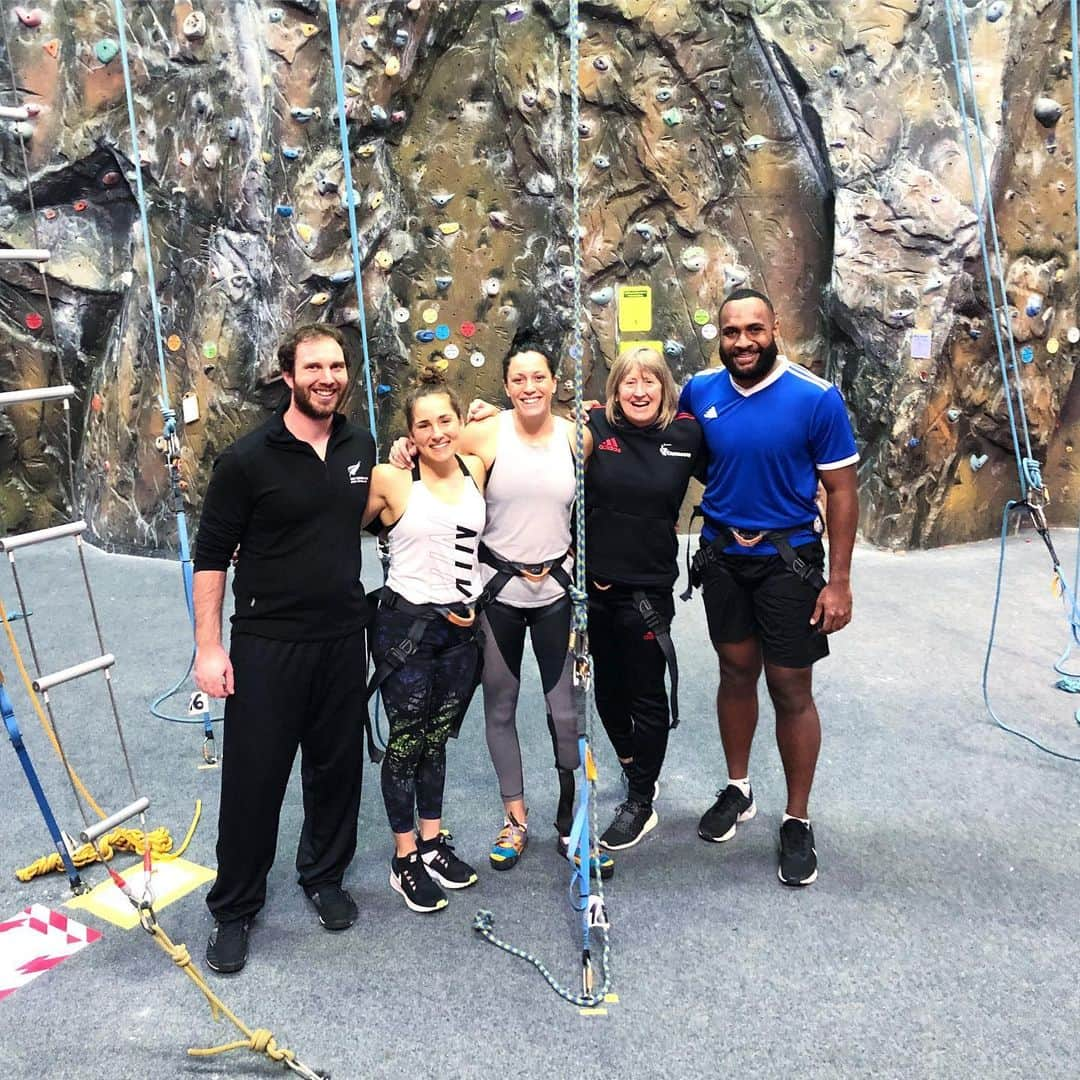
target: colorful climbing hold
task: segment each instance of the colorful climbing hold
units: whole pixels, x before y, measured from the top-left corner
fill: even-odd
[[[166,341],[166,345],[170,352],[175,352],[179,351],[182,345],[182,339],[176,334],[171,334]]]
[[[367,16],[366,20],[369,25],[373,27],[378,27],[382,25],[383,21],[383,15],[380,13],[374,13]]]
[[[55,38],[47,41],[43,44],[43,49],[54,59],[58,57],[60,46],[60,40]]]
[[[695,310],[692,317],[695,324],[699,326],[703,326],[709,322],[710,316],[708,311],[702,308],[700,308]]]
[[[40,329],[43,324],[43,318],[38,312],[29,312],[25,317],[24,321],[27,328],[33,331]]]
[[[310,242],[314,235],[314,229],[308,223],[300,222],[295,225],[295,230],[298,237],[305,244]]]
[[[77,212],[84,212],[88,208],[88,204],[86,200],[80,200],[75,201],[72,205],[74,210]]]
[[[598,154],[593,157],[593,164],[597,169],[604,170],[608,169],[610,166],[610,160],[606,155]]]
[[[519,21],[524,18],[525,12],[522,3],[513,2],[506,5],[505,10],[505,18],[508,23],[514,23]]]
[[[445,208],[453,198],[454,194],[445,190],[441,190],[432,193],[430,197],[433,204],[440,209]]]
[[[1026,313],[1029,317],[1036,317],[1041,313],[1043,305],[1043,298],[1037,294],[1031,294],[1027,300],[1025,309]]]
[[[593,61],[593,67],[597,70],[603,72],[607,71],[609,69],[610,65],[607,59],[602,56],[596,56]]]
[[[283,146],[281,153],[284,158],[291,161],[296,160],[301,156],[301,150],[299,147],[287,146]]]
[[[663,345],[663,351],[665,355],[670,358],[676,358],[683,355],[684,349],[683,345],[679,342],[673,339],[667,339]]]
[[[319,32],[319,28],[315,24],[309,23],[303,23],[300,27],[302,33],[305,38],[310,38]]]
[[[485,355],[480,351],[473,351],[470,356],[470,363],[475,369],[483,366],[485,362]]]
[[[114,59],[119,51],[119,45],[114,39],[106,38],[97,42],[94,47],[94,53],[99,62],[103,64],[107,64]]]
[[[216,342],[212,341],[204,341],[202,345],[202,353],[205,359],[212,360],[216,358],[218,354],[218,347]]]
[[[403,48],[409,43],[409,33],[403,28],[399,28],[394,32],[393,42],[396,47]]]
[[[672,90],[663,86],[655,92],[655,100],[661,103],[665,103],[672,100],[673,94]]]
[[[1075,344],[1080,343],[1080,327],[1074,326],[1067,329],[1066,337],[1070,344]]]
[[[907,444],[909,448],[915,448],[919,446],[921,441],[918,437],[912,437],[908,439]]]
[[[438,319],[438,310],[435,308],[427,308],[422,313],[422,318],[423,322],[429,325],[433,325],[437,323]]]
[[[267,18],[270,23],[280,23],[284,18],[284,9],[277,7],[267,9]]]
[[[1059,351],[1060,345],[1059,341],[1055,338],[1051,337],[1046,341],[1046,350],[1051,355],[1055,355]]]
[[[1002,0],[995,0],[987,7],[986,16],[987,21],[991,23],[996,23],[1006,14],[1007,6]]]
[[[373,211],[378,209],[382,205],[384,197],[382,192],[373,192],[369,194],[367,202],[368,208]]]
[[[610,286],[606,286],[592,292],[588,295],[591,302],[601,306],[604,306],[610,303],[614,296],[614,289]]]
[[[1033,362],[1034,358],[1034,348],[1030,345],[1026,345],[1022,347],[1020,355],[1021,359],[1024,364],[1029,364]]]
[[[387,384],[379,384],[376,389],[377,395],[381,397],[390,394],[392,391],[392,387]]]
[[[95,412],[101,412],[104,405],[103,397],[98,393],[92,395],[90,403],[91,409]]]
[[[309,298],[308,303],[314,306],[319,307],[324,306],[330,299],[329,293],[325,292],[317,292]]]
[[[121,176],[117,170],[109,170],[102,174],[100,180],[103,186],[108,187],[112,187],[120,182]]]
[[[450,236],[458,232],[460,227],[457,222],[444,222],[439,224],[438,228],[441,233],[446,236]]]
[[[409,309],[403,306],[399,306],[394,310],[393,317],[395,321],[400,324],[408,323],[410,316]]]
[[[446,359],[451,360],[457,359],[460,354],[459,347],[453,343],[448,343],[443,349],[443,354]]]
[[[460,324],[459,331],[462,336],[467,339],[472,337],[476,332],[476,326],[473,322],[467,321]]]
[[[435,335],[436,339],[441,341],[448,340],[450,336],[450,327],[446,324],[438,324],[435,329]]]
[[[422,343],[429,343],[435,340],[435,331],[428,329],[423,329],[416,332],[415,335],[416,340]]]
[[[43,20],[43,14],[39,8],[27,9],[23,7],[16,7],[14,12],[19,22],[23,25],[29,28],[36,28],[40,26]]]
[[[384,68],[384,74],[388,77],[395,77],[400,73],[401,67],[401,61],[395,56],[390,56],[386,61]]]
[[[381,249],[376,253],[374,258],[377,266],[381,269],[386,270],[392,267],[394,260],[390,252],[385,249]]]
[[[294,107],[290,110],[290,114],[294,120],[300,123],[306,123],[312,119],[316,114],[316,109],[309,107]]]
[[[278,204],[275,209],[278,216],[287,219],[292,217],[294,212],[293,207],[283,204]]]
[[[49,207],[43,211],[44,215],[47,220],[54,220],[59,215],[55,208]]]
[[[760,134],[756,134],[749,137],[744,143],[745,150],[752,152],[759,150],[768,140]]]
[[[707,323],[702,326],[700,332],[703,339],[707,341],[713,341],[718,335],[718,329],[714,323]]]
[[[954,423],[958,421],[962,414],[959,408],[952,407],[947,410],[947,417],[950,422]]]
[[[673,127],[679,125],[682,121],[682,112],[676,107],[667,110],[663,113],[661,118],[666,126]]]
[[[453,279],[451,275],[441,274],[443,275],[436,275],[434,279],[435,286],[438,291],[444,291],[448,289],[452,283]]]

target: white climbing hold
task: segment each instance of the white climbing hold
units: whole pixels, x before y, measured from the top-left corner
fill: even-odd
[[[704,248],[697,246],[691,246],[683,251],[680,257],[681,265],[687,270],[691,272],[696,272],[700,271],[705,267],[707,260],[707,256]]]
[[[207,31],[207,22],[205,14],[200,11],[191,11],[185,18],[182,25],[182,32],[184,36],[191,40],[195,40],[205,38]]]

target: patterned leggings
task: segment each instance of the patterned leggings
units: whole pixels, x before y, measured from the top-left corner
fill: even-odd
[[[422,640],[406,664],[383,682],[380,689],[390,728],[386,753],[382,764],[381,786],[390,826],[395,833],[412,832],[417,818],[441,819],[446,763],[445,747],[448,737],[456,736],[475,689],[480,650],[475,629],[456,627],[441,617],[429,621]],[[377,615],[372,642],[372,654],[376,664],[407,635],[414,616],[381,608]]]

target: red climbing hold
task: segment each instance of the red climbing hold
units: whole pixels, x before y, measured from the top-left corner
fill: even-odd
[[[82,212],[86,210],[89,204],[84,200],[78,200],[73,203],[73,209],[77,212]]]
[[[25,317],[25,324],[27,328],[33,331],[39,330],[43,324],[43,318],[38,312],[30,312]]]
[[[476,333],[476,325],[471,322],[463,322],[460,327],[460,332],[463,337],[470,338]]]

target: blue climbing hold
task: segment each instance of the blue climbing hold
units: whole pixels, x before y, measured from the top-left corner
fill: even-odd
[[[1042,297],[1037,294],[1031,294],[1028,298],[1025,309],[1026,313],[1028,317],[1036,317],[1042,312],[1043,304]]]
[[[355,271],[346,269],[335,272],[331,274],[329,279],[331,284],[338,285],[344,284],[353,280]]]
[[[295,160],[299,158],[300,154],[300,149],[295,147],[287,146],[282,146],[282,156],[287,160]]]
[[[377,395],[381,397],[390,394],[392,391],[392,387],[387,384],[379,384],[376,389]]]
[[[94,53],[99,62],[103,64],[108,64],[111,60],[115,58],[119,51],[119,46],[117,42],[110,38],[106,38],[97,42],[94,47]]]
[[[233,118],[228,121],[226,129],[227,137],[234,142],[239,137],[241,130],[241,124],[239,119]]]
[[[312,108],[306,107],[295,107],[291,109],[291,115],[293,119],[300,123],[306,123],[314,117],[316,111]]]
[[[987,21],[991,23],[996,23],[1006,14],[1007,6],[1004,0],[994,0],[987,9],[986,16]]]
[[[450,327],[446,324],[438,324],[435,329],[435,338],[441,341],[449,340],[450,334]]]
[[[679,342],[673,339],[669,339],[664,342],[663,349],[664,354],[670,358],[676,358],[683,355],[684,349],[683,345]]]
[[[416,340],[422,343],[429,343],[435,340],[435,332],[429,329],[424,329],[416,332],[415,335]]]
[[[1024,364],[1029,364],[1033,362],[1034,358],[1034,348],[1030,345],[1025,345],[1021,350],[1021,359]]]
[[[915,448],[919,446],[921,441],[918,437],[910,437],[907,444],[909,448]]]
[[[276,212],[280,217],[288,219],[292,217],[294,212],[293,207],[282,204],[276,207]]]
[[[451,275],[435,275],[434,282],[438,291],[443,291],[449,288],[452,283],[453,279]]]

